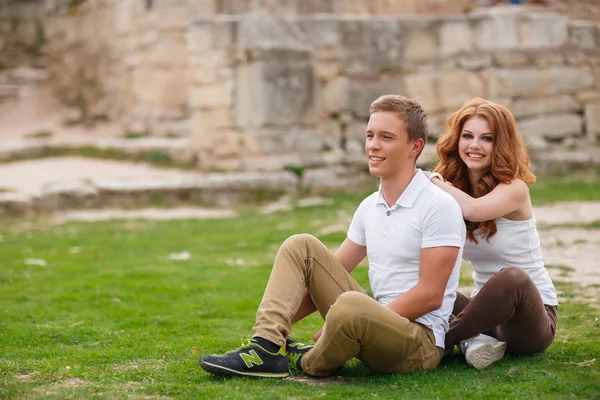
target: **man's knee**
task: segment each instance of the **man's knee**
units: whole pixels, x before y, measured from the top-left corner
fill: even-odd
[[[320,245],[321,243],[315,236],[308,234],[296,234],[289,237],[283,242],[282,247],[287,249],[298,248],[302,249],[311,247],[316,245]]]
[[[335,302],[331,307],[326,317],[326,322],[331,325],[345,322],[353,319],[365,313],[365,311],[367,304],[373,301],[370,297],[362,293],[354,291],[348,291],[350,292],[345,292],[338,296]]]

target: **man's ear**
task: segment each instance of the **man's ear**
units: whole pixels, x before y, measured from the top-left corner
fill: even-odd
[[[411,152],[415,157],[419,155],[423,149],[425,144],[425,142],[423,138],[418,138],[412,142],[412,145]]]

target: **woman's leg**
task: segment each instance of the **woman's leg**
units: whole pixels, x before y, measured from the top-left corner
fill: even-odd
[[[501,270],[490,278],[475,297],[450,324],[450,328],[446,336],[446,346],[451,346],[482,333],[488,334],[508,343],[507,352],[515,354],[531,354],[544,351],[552,343],[555,333],[556,320],[547,312],[537,288],[531,279],[521,268],[509,267]]]

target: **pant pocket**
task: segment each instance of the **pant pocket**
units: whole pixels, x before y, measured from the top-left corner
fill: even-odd
[[[427,328],[424,328],[422,338],[416,342],[416,345],[413,353],[404,360],[401,361],[397,367],[395,372],[400,373],[408,373],[420,370],[432,370],[436,369],[440,362],[442,354],[442,350],[435,345],[435,337],[432,331]]]

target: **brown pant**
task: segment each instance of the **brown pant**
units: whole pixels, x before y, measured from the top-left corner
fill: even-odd
[[[486,282],[474,299],[457,292],[457,298],[454,305],[453,314],[456,318],[451,317],[450,328],[446,336],[445,342],[447,351],[462,341],[482,333],[489,335],[507,343],[507,352],[514,354],[532,354],[542,352],[550,346],[555,336],[558,306],[544,305],[539,292],[533,281],[522,269],[515,267],[509,267],[501,270],[495,274]]]
[[[325,376],[334,372],[348,360],[357,357],[374,370],[381,372],[408,372],[424,369],[435,369],[439,364],[443,351],[436,346],[434,334],[429,328],[402,317],[368,296],[365,291],[349,274],[330,251],[315,237],[303,234],[290,237],[282,245],[278,252],[264,296],[257,312],[256,322],[253,328],[253,336],[266,339],[281,346],[285,346],[285,341],[291,330],[291,321],[298,310],[306,287],[318,310],[325,320],[323,332],[315,347],[302,358],[302,368],[306,373],[316,376]]]

